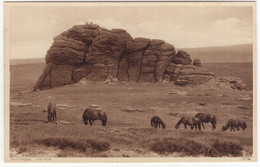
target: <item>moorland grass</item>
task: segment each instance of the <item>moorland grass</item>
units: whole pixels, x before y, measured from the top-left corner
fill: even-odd
[[[180,153],[184,156],[199,156],[214,157],[231,156],[235,157],[240,156],[242,156],[243,147],[231,141],[228,142],[224,141],[214,140],[210,146],[204,145],[198,142],[192,140],[181,138],[162,138],[164,139],[159,139],[151,144],[150,149],[152,151],[156,152],[156,153],[165,155],[166,154],[170,154],[175,152]]]
[[[34,143],[41,144],[42,144],[48,147],[58,147],[58,148],[63,150],[64,149],[69,148],[81,151],[81,152],[85,152],[90,149],[94,151],[103,152],[101,151],[106,151],[110,149],[110,145],[108,142],[96,141],[90,139],[84,140],[83,139],[79,140],[73,140],[65,138],[47,138],[43,139],[39,139],[34,141]]]

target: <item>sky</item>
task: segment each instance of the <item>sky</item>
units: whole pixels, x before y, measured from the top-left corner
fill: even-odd
[[[253,43],[253,6],[224,6],[219,4],[206,6],[196,5],[186,5],[176,6],[175,4],[165,5],[167,3],[161,3],[154,5],[143,5],[127,3],[126,7],[122,2],[119,6],[112,3],[102,5],[98,3],[74,5],[69,5],[63,6],[60,4],[51,5],[53,4],[44,5],[37,3],[29,5],[11,5],[8,11],[9,19],[5,20],[9,22],[9,43],[10,59],[25,58],[44,58],[48,49],[51,45],[54,37],[75,25],[80,24],[84,24],[87,20],[92,22],[108,29],[117,28],[125,29],[133,37],[143,37],[153,39],[162,39],[178,48],[191,48],[213,46],[221,46]]]

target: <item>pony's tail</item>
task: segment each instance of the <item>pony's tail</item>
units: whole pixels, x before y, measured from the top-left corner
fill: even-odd
[[[82,117],[82,119],[85,125],[87,124],[86,119],[85,113],[87,112],[87,109],[86,109],[83,114]]]
[[[183,119],[183,117],[176,123],[175,128],[178,129],[180,124],[182,123]]]

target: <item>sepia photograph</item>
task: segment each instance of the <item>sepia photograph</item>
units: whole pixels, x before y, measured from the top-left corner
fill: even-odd
[[[4,114],[5,162],[11,162],[124,162],[256,162],[257,155],[256,112],[256,2],[4,2],[4,62],[5,86],[4,98],[5,104]]]

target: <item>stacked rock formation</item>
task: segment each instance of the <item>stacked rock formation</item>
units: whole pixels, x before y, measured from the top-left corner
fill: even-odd
[[[37,82],[34,86],[34,90],[48,89],[54,87],[63,86],[69,84],[75,83],[84,78],[91,81],[105,81],[112,80],[136,82],[158,82],[165,80],[180,85],[197,85],[207,81],[213,78],[214,74],[209,72],[195,64],[193,65],[189,54],[182,50],[180,50],[176,53],[174,46],[162,40],[157,39],[137,38],[133,38],[125,30],[117,29],[108,30],[92,23],[85,25],[77,25],[66,31],[54,38],[54,42],[48,51],[45,58],[47,64]]]

